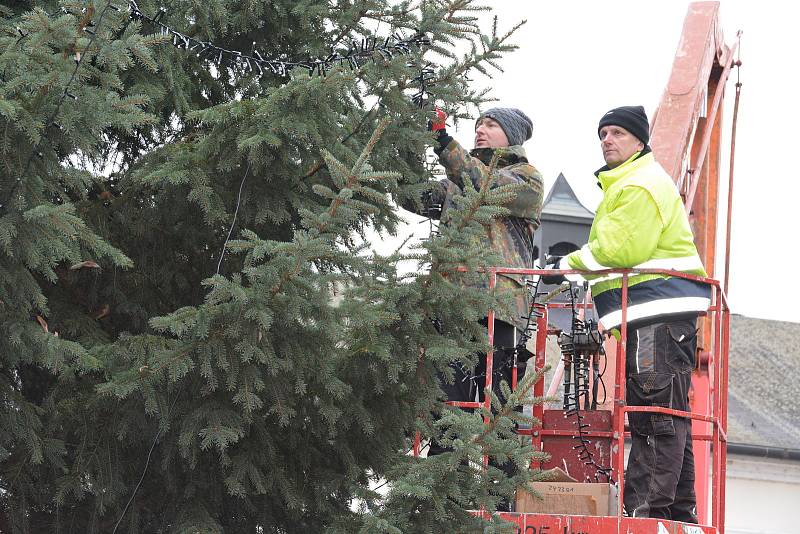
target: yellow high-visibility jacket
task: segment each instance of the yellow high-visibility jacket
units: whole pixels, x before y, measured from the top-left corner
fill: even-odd
[[[647,148],[614,169],[603,168],[596,173],[604,195],[598,208],[590,231],[589,242],[580,249],[566,256],[560,264],[561,268],[594,271],[612,268],[647,268],[670,269],[700,276],[707,276],[695,246],[687,215],[675,184]],[[632,322],[652,321],[671,315],[706,311],[710,303],[710,287],[705,284],[681,278],[658,274],[637,274],[629,277],[627,321]],[[621,293],[622,279],[620,274],[600,275],[589,274],[584,277],[590,281],[594,303],[601,322],[606,329],[618,327],[621,322]]]

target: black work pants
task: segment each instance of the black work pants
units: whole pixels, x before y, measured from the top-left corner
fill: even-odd
[[[631,432],[631,448],[626,472],[623,498],[626,511],[631,517],[644,517],[661,518],[697,524],[694,484],[695,478],[690,419],[655,413],[631,412],[628,416]],[[626,344],[627,404],[634,406],[657,406],[689,412],[688,394],[693,370],[696,364],[696,316],[653,324],[630,330]]]
[[[458,362],[451,362],[454,378],[453,384],[448,383],[445,377],[439,377],[440,386],[448,401],[474,401],[477,392],[479,402],[485,401],[486,354],[480,353],[475,368],[468,369]],[[495,326],[493,344],[494,349],[493,356],[492,391],[504,402],[500,386],[501,381],[506,381],[511,387],[513,362],[513,350],[501,350],[505,349],[513,349],[519,336],[514,327],[502,321],[495,320]],[[434,439],[431,443],[428,453],[430,457],[450,450],[441,446]],[[522,362],[518,362],[518,380],[522,380],[526,365]],[[503,466],[503,470],[509,475],[513,474],[513,466],[509,463]]]

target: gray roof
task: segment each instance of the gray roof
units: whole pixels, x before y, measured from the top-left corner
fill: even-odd
[[[730,344],[728,438],[729,442],[795,449],[800,449],[800,323],[794,323],[751,318],[732,314],[731,321]]]
[[[556,220],[576,222],[586,222],[591,223],[594,217],[594,213],[581,204],[567,180],[561,172],[556,180],[543,204],[542,213],[542,220]]]

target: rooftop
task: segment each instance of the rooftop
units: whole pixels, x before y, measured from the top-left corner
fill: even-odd
[[[591,223],[594,217],[594,213],[581,204],[567,180],[561,172],[556,180],[543,204],[542,213],[542,220],[553,220],[573,222],[582,222]]]
[[[750,318],[738,315],[731,315],[730,345],[728,438],[729,442],[795,449],[800,449],[800,323],[796,323]]]

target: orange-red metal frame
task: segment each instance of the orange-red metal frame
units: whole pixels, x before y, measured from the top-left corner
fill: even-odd
[[[650,144],[656,159],[673,179],[681,192],[695,238],[697,250],[709,276],[716,279],[718,219],[720,200],[720,171],[722,163],[722,129],[725,91],[732,69],[742,64],[735,59],[739,46],[740,31],[731,47],[725,44],[719,18],[720,2],[694,2],[689,5],[669,79],[652,122]],[[707,371],[709,354],[705,347],[712,342],[714,326],[710,320],[702,323],[698,344],[701,372],[694,376],[692,406],[694,411],[706,410],[715,397],[714,386]],[[738,84],[731,137],[724,282],[723,287],[727,293],[729,269],[731,206],[735,144],[736,111],[740,84]],[[707,472],[711,462],[709,445],[705,443],[695,447],[695,464],[698,472]],[[705,513],[711,501],[704,478],[698,478],[696,489],[699,512]],[[702,428],[708,425],[695,420],[693,426]],[[719,503],[711,503],[712,510]]]
[[[724,286],[715,280],[716,246],[724,91],[732,68],[742,65],[734,56],[738,48],[738,41],[731,47],[725,45],[719,21],[719,2],[694,2],[689,5],[669,81],[652,122],[650,143],[657,160],[672,177],[683,196],[699,254],[711,278],[706,279],[657,270],[617,271],[623,273],[623,303],[627,300],[628,275],[637,272],[657,272],[694,279],[712,286],[713,299],[700,336],[700,370],[693,378],[692,413],[678,413],[664,409],[647,409],[625,406],[625,351],[627,309],[623,307],[623,323],[620,342],[616,344],[616,369],[612,432],[588,431],[584,435],[611,438],[617,445],[614,472],[622,474],[625,413],[636,411],[655,411],[691,417],[693,438],[701,443],[695,446],[695,465],[698,473],[696,491],[701,522],[708,523],[696,533],[724,533],[728,359],[730,314],[726,298],[728,280],[736,116],[735,110],[731,143],[725,261]],[[621,502],[616,518],[568,516],[549,516],[533,514],[529,524],[525,514],[503,514],[518,523],[520,533],[561,532],[563,527],[573,531],[593,532],[662,533],[663,522],[621,517]],[[550,303],[540,309],[535,351],[537,368],[544,364],[548,309],[560,306]],[[542,274],[541,270],[495,268],[489,271],[490,287],[494,287],[497,273]],[[541,448],[542,435],[565,435],[565,431],[534,429],[528,431],[534,444]],[[492,352],[487,353],[487,387],[491,388]],[[489,312],[489,344],[493,343],[493,312]],[[541,381],[534,386],[534,395],[541,396],[545,391]],[[464,407],[480,408],[481,402],[452,403]],[[541,420],[544,411],[542,406],[534,408],[534,415]],[[675,524],[669,524],[666,532],[684,532]],[[710,488],[705,475],[709,469],[713,475]],[[414,453],[419,454],[419,435],[414,443]],[[741,83],[736,84],[736,110]],[[625,480],[618,476],[621,496]],[[514,368],[512,380],[516,386],[517,373]],[[707,511],[709,501],[711,510],[710,522]],[[482,405],[490,408],[489,398]],[[713,458],[709,449],[713,444]]]
[[[544,532],[552,528],[554,534],[561,531],[561,525],[580,525],[591,520],[593,534],[627,533],[644,534],[651,532],[661,534],[658,523],[668,532],[682,532],[675,522],[623,517],[622,497],[624,490],[624,440],[630,435],[625,429],[626,414],[630,412],[651,412],[686,417],[712,427],[710,435],[706,429],[701,434],[693,424],[692,440],[711,443],[712,447],[711,486],[714,498],[710,521],[703,510],[699,510],[702,525],[695,530],[695,534],[723,534],[724,528],[727,426],[727,391],[730,312],[723,289],[717,280],[661,269],[609,269],[591,273],[596,274],[622,273],[622,323],[619,341],[616,345],[616,371],[611,432],[586,430],[583,436],[611,438],[614,443],[612,468],[620,495],[616,517],[585,517],[542,514],[501,514],[519,525],[519,532]],[[712,325],[713,337],[709,353],[708,368],[712,394],[709,413],[686,412],[660,407],[626,406],[625,351],[627,335],[627,297],[629,275],[639,273],[661,274],[689,279],[710,285],[712,292],[712,302],[706,313]],[[535,344],[535,366],[537,370],[545,366],[548,309],[564,306],[554,303],[539,307]],[[509,268],[489,269],[489,287],[494,288],[498,274],[513,274],[529,276],[548,274],[582,274],[574,270],[552,270]],[[540,427],[519,430],[520,435],[529,435],[535,448],[542,450],[542,436],[578,436],[578,431],[544,429]],[[493,355],[490,350],[486,357],[485,391],[491,391]],[[450,405],[466,408],[490,407],[489,394],[483,403],[451,401]],[[493,345],[494,310],[488,310],[488,342]],[[539,421],[543,420],[544,406],[540,404],[533,407],[533,416]],[[540,398],[544,393],[544,381],[540,380],[534,386],[533,395]],[[420,454],[420,437],[417,433],[413,449],[416,456]],[[516,388],[517,377],[515,368],[512,377],[512,389]]]

